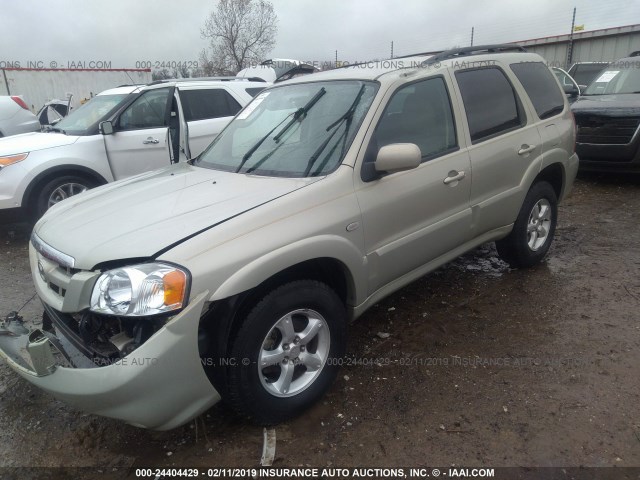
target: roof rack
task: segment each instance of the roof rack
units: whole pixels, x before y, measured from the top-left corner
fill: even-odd
[[[525,48],[516,44],[494,44],[490,45],[482,45],[470,47],[457,48],[438,52],[426,52],[414,53],[395,57],[387,60],[394,60],[404,58],[433,55],[432,57],[424,61],[421,65],[424,66],[439,62],[448,59],[460,57],[490,53],[521,52],[528,52]],[[361,63],[345,65],[337,68],[346,68],[355,66],[364,65],[371,62],[361,62]],[[640,50],[638,54],[640,57]]]
[[[247,81],[262,82],[266,82],[265,80],[259,77],[247,77],[223,76],[218,77],[203,77],[181,78],[174,78],[155,80],[147,85],[154,85],[173,82],[186,82],[209,81]]]
[[[523,46],[512,44],[496,44],[492,45],[482,45],[470,47],[457,48],[444,51],[437,54],[423,62],[423,66],[429,65],[440,62],[444,60],[461,57],[490,53],[521,52],[526,52],[527,50]]]
[[[392,61],[393,60],[404,58],[414,57],[423,56],[430,56],[435,55],[441,53],[441,51],[432,51],[430,52],[425,52],[415,53],[399,56],[393,57]]]

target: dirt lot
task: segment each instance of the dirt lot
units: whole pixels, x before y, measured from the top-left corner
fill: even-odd
[[[277,427],[276,466],[472,466],[640,466],[640,318],[640,180],[593,176],[579,179],[570,198],[562,205],[555,243],[545,264],[527,271],[510,270],[497,257],[493,246],[484,247],[423,278],[380,303],[350,327],[349,364],[345,366],[330,393],[305,416]],[[150,432],[73,410],[32,387],[3,364],[0,368],[0,466],[98,466],[102,468],[140,466],[258,466],[264,437],[262,429],[235,418],[225,406],[217,406],[192,423],[170,432]],[[28,303],[21,312],[27,320],[37,320],[42,312],[31,283],[27,259],[28,229],[0,226],[0,313],[2,317]],[[391,334],[381,339],[378,332]]]

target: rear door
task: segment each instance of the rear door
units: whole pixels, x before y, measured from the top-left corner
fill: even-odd
[[[179,87],[179,94],[184,116],[188,126],[188,136],[189,148],[192,158],[198,156],[222,130],[242,107],[246,102],[235,97],[226,89],[221,86],[215,87],[198,87]]]
[[[569,108],[565,100],[564,92],[559,89],[553,73],[543,62],[527,62],[510,63],[510,67],[527,94],[534,111],[533,120],[537,125],[542,141],[542,154],[545,159],[545,164],[564,161],[571,153],[573,146],[571,131],[573,126],[562,113]],[[572,81],[570,76],[566,81]]]
[[[110,135],[104,135],[105,146],[110,165],[115,179],[119,180],[134,175],[166,166],[170,164],[170,156],[168,138],[168,129],[171,106],[173,99],[173,87],[162,87],[145,91],[114,120],[114,133]]]
[[[456,70],[455,77],[467,117],[469,150],[473,175],[470,202],[473,214],[472,225],[472,235],[477,236],[515,221],[526,192],[523,180],[528,169],[539,167],[539,161],[542,150],[540,135],[533,119],[529,119],[525,107],[505,70],[496,64],[491,66]]]

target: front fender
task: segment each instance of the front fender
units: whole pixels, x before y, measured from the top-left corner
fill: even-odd
[[[351,284],[354,304],[360,304],[366,297],[366,257],[355,245],[345,238],[335,235],[320,235],[301,240],[272,251],[252,261],[237,271],[219,286],[210,297],[210,301],[221,300],[254,288],[274,275],[288,268],[305,261],[321,258],[329,258],[337,260],[344,265],[351,278],[347,278],[347,282]]]

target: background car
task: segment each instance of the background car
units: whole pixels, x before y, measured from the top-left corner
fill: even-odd
[[[102,92],[44,132],[34,133],[0,140],[0,216],[5,221],[23,221],[39,218],[48,208],[65,199],[99,185],[129,177],[198,156],[227,124],[267,83],[226,77],[210,79],[166,80],[154,82],[146,86],[135,85],[123,86]]]
[[[572,108],[577,127],[577,141],[576,148],[580,161],[580,170],[588,170],[630,172],[640,172],[640,56],[630,56],[609,64],[605,70],[600,73],[582,94],[579,100],[572,104]]]
[[[29,109],[27,105],[20,96],[0,96],[0,137],[4,137],[24,133],[39,131],[41,127],[37,118]]]
[[[69,114],[74,109],[71,105],[71,98],[65,100],[53,99],[45,103],[40,109],[36,115],[39,121],[42,126],[53,125]]]

